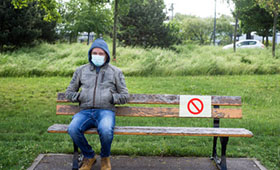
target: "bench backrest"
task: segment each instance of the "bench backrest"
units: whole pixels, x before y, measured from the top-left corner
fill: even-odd
[[[242,118],[242,112],[241,106],[241,96],[212,96],[212,100],[211,100],[213,108],[212,109],[212,118]],[[145,107],[117,106],[116,112],[116,116],[126,116],[147,117],[179,117],[179,107]],[[156,104],[175,105],[179,105],[180,95],[170,95],[158,94],[154,95],[140,94],[130,94],[130,99],[128,104]],[[66,98],[64,93],[58,93],[57,102],[62,104],[57,104],[57,110],[56,114],[61,115],[73,115],[79,111],[79,106],[75,105],[63,104],[64,103],[71,103]],[[234,108],[220,108],[220,106],[238,106]]]

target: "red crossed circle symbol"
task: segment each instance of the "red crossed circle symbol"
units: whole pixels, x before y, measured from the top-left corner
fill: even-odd
[[[187,108],[190,113],[195,115],[200,114],[203,110],[204,106],[202,101],[201,100],[197,98],[194,98],[190,100],[187,105]],[[197,106],[197,104],[193,101],[197,101],[199,102],[201,106]],[[191,106],[193,106],[192,110],[191,107]]]

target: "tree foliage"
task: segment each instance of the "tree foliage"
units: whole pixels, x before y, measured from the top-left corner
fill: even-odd
[[[130,0],[130,6],[128,14],[120,14],[119,20],[120,22],[120,29],[118,35],[119,41],[125,45],[135,46],[152,47],[156,46],[163,47],[168,47],[177,42],[178,42],[178,37],[179,30],[175,23],[163,24],[166,19],[166,14],[162,11],[165,7],[163,0]]]
[[[111,9],[107,8],[105,4],[98,1],[82,0],[70,0],[70,1],[66,3],[64,8],[62,8],[62,22],[60,25],[61,34],[70,37],[70,39],[72,39],[76,38],[79,32],[86,32],[88,33],[93,32],[98,35],[101,34],[108,33],[110,30],[112,23],[112,14]]]
[[[109,31],[110,31],[110,27],[112,24],[112,13],[110,9],[108,8],[103,4],[99,4],[89,3],[86,1],[81,1],[80,4],[81,5],[77,14],[75,17],[77,26],[79,32],[94,32],[97,34],[103,34]]]
[[[255,31],[260,35],[266,37],[267,37],[272,34],[271,33],[271,29],[273,26],[273,17],[265,10],[258,5],[255,0],[235,0],[235,8],[238,13],[239,13],[238,17],[241,22],[241,27],[244,33],[249,33],[253,31]]]
[[[187,16],[182,22],[182,28],[184,39],[199,43],[200,45],[209,44],[210,42],[212,30],[213,25],[212,24],[212,19],[208,18],[203,18],[192,16]]]
[[[12,3],[16,9],[20,9],[30,6],[28,5],[35,2],[37,7],[44,11],[44,16],[43,16],[45,21],[58,21],[60,18],[60,14],[57,10],[58,6],[58,2],[57,4],[56,0],[12,0]]]
[[[219,41],[220,46],[221,45],[224,45],[232,43],[232,38],[234,34],[234,25],[231,23],[234,23],[234,18],[229,16],[223,15],[218,18],[217,19],[216,36]],[[238,31],[238,35],[241,35],[240,28]]]
[[[28,6],[21,9],[15,9],[10,0],[2,0],[0,4],[0,49],[3,50],[4,46],[7,47],[12,47],[12,48],[20,46],[32,44],[36,41],[41,40],[45,40],[50,42],[54,41],[56,37],[55,30],[56,22],[47,22],[43,20],[43,16],[45,15],[45,11],[42,10],[38,7],[36,2],[30,3],[29,2]]]
[[[251,4],[253,5],[248,6],[248,10],[247,10],[240,14],[241,26],[244,32],[250,32],[255,31],[259,34],[257,35],[266,36],[272,35],[271,34],[271,29],[273,26],[273,19],[272,17],[268,12],[261,8],[256,4]]]
[[[178,14],[176,14],[175,19],[179,22],[180,22],[182,33],[183,40],[189,41],[200,44],[201,45],[210,44],[213,32],[213,19],[211,18],[202,18],[194,16]],[[216,36],[219,41],[219,43],[224,44],[230,43],[231,42],[231,38],[233,34],[233,27],[230,22],[233,22],[233,18],[228,16],[222,15],[221,17],[217,18],[216,31]]]
[[[267,41],[266,45],[268,45],[268,37],[271,33],[271,29],[273,26],[273,40],[272,55],[275,56],[276,33],[276,29],[278,21],[278,18],[280,10],[280,0],[232,0],[234,3],[236,8],[234,12],[238,15],[237,16],[241,21],[241,25],[244,31],[248,32],[253,31],[257,31],[258,34],[267,37]]]
[[[256,0],[259,5],[263,8],[265,9],[270,13],[272,14],[270,15],[279,14],[280,10],[279,12],[280,8],[280,0]]]
[[[59,8],[60,3],[55,0],[12,0],[12,3],[16,9],[21,9],[28,6],[28,4],[35,2],[40,9],[45,11],[44,16],[44,20],[49,21],[60,21],[61,17],[61,16],[57,9]],[[111,0],[88,0],[89,3],[96,3],[94,4],[108,2]],[[59,1],[61,0],[57,0]]]

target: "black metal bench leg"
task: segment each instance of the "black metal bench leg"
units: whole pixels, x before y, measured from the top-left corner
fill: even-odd
[[[72,170],[78,170],[79,169],[79,165],[78,161],[79,155],[78,151],[78,147],[73,141],[74,149],[74,154],[73,159]]]
[[[226,157],[226,149],[229,138],[230,137],[220,137],[220,140],[222,148],[220,149],[222,149],[221,152],[221,160],[220,164],[221,170],[227,170]]]
[[[213,143],[213,147],[211,160],[215,160],[215,162],[216,162],[218,158],[217,157],[217,153],[216,149],[217,143],[217,138],[219,137],[215,136],[214,135]],[[218,118],[214,118],[213,125],[214,123],[214,128],[219,128],[219,122],[220,122]],[[214,108],[218,108],[220,107],[215,105]]]
[[[216,150],[217,138],[219,137],[214,137],[213,142],[213,147],[211,160],[216,159],[217,158],[217,154]]]

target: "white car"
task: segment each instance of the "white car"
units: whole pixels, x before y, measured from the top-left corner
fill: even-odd
[[[243,40],[236,42],[236,48],[261,48],[263,49],[265,47],[260,41],[256,40]],[[223,49],[228,49],[233,48],[233,44],[231,44],[224,46]]]

